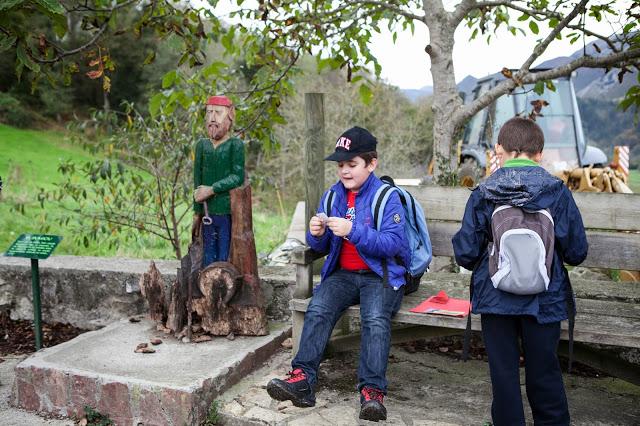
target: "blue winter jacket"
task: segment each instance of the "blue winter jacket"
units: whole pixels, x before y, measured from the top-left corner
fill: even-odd
[[[347,235],[348,240],[354,244],[360,256],[373,272],[383,277],[382,259],[387,258],[389,284],[397,288],[405,284],[405,267],[401,264],[407,264],[408,246],[404,231],[405,214],[399,196],[395,191],[391,195],[384,209],[381,229],[375,229],[375,225],[372,215],[372,200],[378,188],[383,184],[378,177],[371,173],[355,197],[355,219],[353,223],[351,232]],[[343,239],[333,234],[327,227],[325,233],[319,237],[314,237],[308,231],[306,236],[308,245],[315,251],[328,255],[321,272],[321,280],[325,279],[339,267],[339,257]],[[347,210],[347,191],[340,180],[330,188],[335,193],[331,212],[324,212],[323,201],[329,191],[325,192],[320,202],[318,213],[322,212],[329,216],[344,218]]]
[[[501,167],[472,193],[467,203],[461,228],[452,239],[456,261],[462,267],[473,270],[472,277],[473,292],[472,301],[472,313],[483,314],[532,315],[540,324],[555,322],[567,319],[567,297],[574,297],[569,292],[569,279],[564,263],[577,266],[586,258],[588,246],[581,216],[570,192],[562,182],[539,166]],[[489,275],[487,242],[492,238],[490,221],[495,205],[507,204],[534,210],[549,209],[554,221],[555,247],[549,286],[547,291],[534,295],[525,296],[508,293],[494,288]]]

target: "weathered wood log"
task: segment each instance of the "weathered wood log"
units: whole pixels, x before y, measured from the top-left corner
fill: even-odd
[[[162,323],[166,320],[167,312],[164,285],[162,277],[154,262],[151,260],[149,271],[143,274],[139,281],[139,285],[143,297],[147,300],[149,307],[149,317],[154,321]]]
[[[174,333],[178,333],[183,329],[187,322],[187,294],[186,294],[183,274],[184,268],[180,268],[177,273],[178,277],[174,282],[171,288],[171,299],[168,311],[166,326],[168,328]]]
[[[200,318],[203,329],[211,334],[220,336],[232,333],[240,335],[264,335],[268,333],[266,325],[266,316],[264,307],[254,304],[255,294],[252,289],[254,283],[248,284],[235,266],[228,262],[214,262],[201,272],[198,285],[203,297],[193,300],[193,308]]]
[[[231,235],[230,262],[215,262],[200,272],[197,288],[204,297],[193,300],[193,309],[200,317],[203,329],[214,335],[227,335],[231,333],[242,335],[263,335],[268,334],[265,305],[258,274],[257,259],[252,221],[251,200],[251,188],[247,184],[231,191],[232,221]]]
[[[232,221],[231,235],[230,262],[215,262],[201,270],[202,250],[202,240],[194,240],[189,248],[189,253],[182,258],[176,282],[171,286],[171,299],[168,309],[158,301],[164,301],[164,291],[162,286],[143,291],[143,296],[149,301],[153,319],[160,322],[166,320],[166,327],[179,337],[191,331],[191,313],[197,313],[203,330],[213,335],[264,335],[268,333],[265,304],[259,279],[251,210],[251,190],[248,184],[231,191]],[[155,273],[159,274],[152,263]]]

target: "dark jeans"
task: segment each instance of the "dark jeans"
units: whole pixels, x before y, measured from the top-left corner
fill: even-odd
[[[335,324],[342,314],[349,306],[360,304],[361,326],[361,346],[358,373],[359,382],[358,389],[368,385],[386,392],[387,387],[386,372],[390,343],[391,318],[399,309],[404,293],[402,289],[396,290],[389,286],[384,286],[380,277],[373,272],[361,273],[338,270],[325,279],[315,290],[306,313],[298,352],[292,363],[293,368],[302,368],[307,375],[309,383],[313,388],[317,379],[317,372],[324,350]]]
[[[525,425],[525,420],[521,396],[519,366],[520,347],[519,338],[521,339],[525,362],[526,392],[530,404],[535,425],[569,425],[570,419],[565,391],[557,353],[560,331],[560,322],[540,325],[533,316],[518,316],[481,314],[483,338],[489,359],[489,365],[493,391],[492,416],[494,425]]]
[[[212,224],[208,225],[202,224],[203,234],[203,245],[204,251],[203,268],[216,261],[227,261],[229,257],[229,253],[231,233],[231,215],[211,215]]]

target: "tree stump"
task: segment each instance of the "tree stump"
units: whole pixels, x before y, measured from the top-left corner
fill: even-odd
[[[197,313],[198,324],[194,324],[193,329],[201,329],[215,336],[238,335],[268,335],[265,303],[260,284],[253,230],[251,204],[251,189],[247,184],[231,191],[232,221],[230,255],[230,262],[215,262],[201,270],[202,258],[202,240],[194,240],[189,248],[189,252],[181,261],[176,280],[171,287],[170,302],[167,308],[162,281],[153,261],[149,273],[144,274],[141,283],[143,295],[149,302],[151,318],[164,324],[179,337],[185,334],[190,338],[191,324],[191,313]]]
[[[231,235],[230,262],[215,262],[200,272],[197,287],[204,297],[193,300],[193,307],[201,319],[203,329],[214,335],[226,335],[230,333],[241,335],[263,335],[268,334],[265,304],[258,275],[257,258],[252,224],[251,189],[248,184],[231,191],[232,221]]]
[[[166,319],[167,313],[165,297],[164,283],[161,275],[154,262],[151,260],[149,271],[142,275],[139,281],[139,285],[143,297],[147,300],[149,307],[149,315],[152,320],[163,324]]]

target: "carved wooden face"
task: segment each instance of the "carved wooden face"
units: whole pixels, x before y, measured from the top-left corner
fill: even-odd
[[[232,121],[229,112],[229,108],[221,105],[207,105],[206,109],[205,122],[207,133],[211,139],[217,141],[223,139],[231,129]]]

